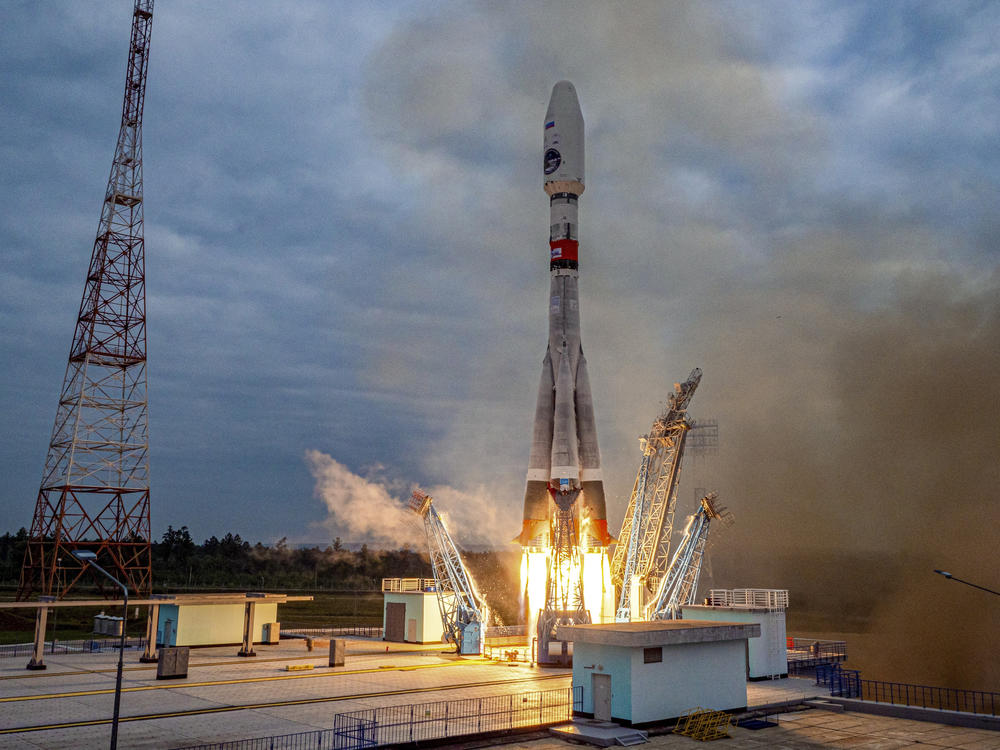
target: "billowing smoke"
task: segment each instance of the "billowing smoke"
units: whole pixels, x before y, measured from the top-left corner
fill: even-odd
[[[717,489],[737,524],[715,536],[712,571],[716,585],[790,587],[793,611],[814,615],[815,629],[869,631],[887,659],[862,663],[869,677],[990,688],[1000,683],[1000,660],[980,649],[1000,628],[992,599],[932,574],[938,566],[998,589],[1000,450],[1000,295],[997,154],[994,144],[996,59],[983,18],[953,16],[953,32],[929,37],[918,30],[932,20],[913,7],[878,12],[847,5],[815,25],[814,13],[787,2],[777,22],[729,4],[635,2],[626,14],[608,3],[533,6],[528,19],[503,3],[435,6],[437,12],[400,27],[369,63],[366,99],[375,135],[406,162],[406,175],[426,188],[421,213],[460,293],[434,278],[435,300],[469,299],[473,313],[452,312],[450,320],[488,321],[468,334],[462,356],[433,351],[461,387],[461,406],[427,400],[445,423],[427,455],[427,471],[460,484],[470,474],[494,489],[512,516],[518,512],[545,321],[544,210],[538,171],[539,119],[552,84],[563,76],[575,82],[587,124],[588,191],[581,199],[581,314],[612,521],[620,522],[638,462],[636,437],[647,430],[672,383],[698,365],[706,372],[691,411],[720,420],[722,444],[718,456],[686,463],[678,521],[691,510],[693,486]],[[440,372],[416,356],[392,370],[434,385]],[[380,387],[393,386],[381,361],[372,378]],[[420,64],[398,57],[400,48],[419,50]],[[469,253],[468,226],[476,226],[476,252]],[[443,37],[463,40],[459,50],[435,42]],[[487,138],[476,124],[502,124]],[[474,191],[460,176],[475,173]]]
[[[345,542],[363,542],[376,547],[424,549],[426,545],[423,521],[408,508],[407,502],[414,486],[385,477],[380,466],[367,477],[356,474],[330,456],[315,450],[306,451],[306,461],[316,481],[315,494],[326,506],[329,515],[321,524],[332,537],[340,536]],[[496,506],[483,486],[466,491],[442,485],[421,488],[434,498],[434,504],[456,543],[461,546],[497,544],[497,529],[511,526],[510,537],[514,534],[518,519],[506,519],[501,526]]]
[[[983,594],[933,575],[933,568],[943,568],[992,588],[1000,587],[994,551],[1000,547],[1000,377],[1000,273],[993,267],[974,274],[958,263],[908,263],[881,283],[864,284],[877,273],[878,263],[863,261],[847,227],[835,242],[809,238],[780,252],[763,277],[733,282],[688,330],[686,340],[700,343],[706,373],[703,396],[723,422],[723,442],[714,477],[738,522],[715,541],[714,584],[729,586],[774,586],[793,589],[793,606],[827,612],[825,629],[867,632],[880,644],[860,661],[870,677],[933,682],[985,689],[1000,682],[1000,659],[984,657],[978,645],[1000,630],[1000,609]],[[878,254],[896,254],[907,237],[884,236]],[[915,649],[931,654],[917,665],[911,656]]]

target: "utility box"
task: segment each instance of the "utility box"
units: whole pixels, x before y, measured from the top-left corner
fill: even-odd
[[[188,674],[189,647],[168,647],[160,649],[157,664],[157,679],[175,679],[186,678]]]
[[[123,621],[121,617],[108,616],[102,612],[94,617],[93,634],[99,634],[120,637],[123,631]]]
[[[265,623],[262,628],[262,643],[271,645],[278,644],[280,639],[280,623],[275,622],[273,623]]]
[[[344,666],[345,662],[346,641],[342,639],[331,639],[329,649],[329,662],[328,666],[333,667],[337,667]]]

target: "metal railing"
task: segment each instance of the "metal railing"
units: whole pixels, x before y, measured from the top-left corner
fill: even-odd
[[[807,675],[812,676],[817,666],[847,661],[847,645],[845,641],[822,640],[794,637],[787,637],[787,654],[788,674],[793,675]]]
[[[348,750],[534,728],[568,721],[576,710],[582,710],[582,686],[537,692],[487,696],[454,701],[379,707],[335,715],[332,729],[187,747],[182,750]]]
[[[281,627],[281,636],[324,637],[349,636],[373,638],[383,638],[383,626],[375,625],[353,625],[349,626],[309,627],[298,628],[293,626]]]
[[[1000,693],[863,679],[858,670],[843,669],[839,663],[820,665],[816,667],[816,685],[827,687],[833,697],[857,698],[872,702],[994,716],[1000,716]]]
[[[857,698],[861,697],[860,674],[858,670],[843,669],[839,663],[817,665],[815,669],[816,675],[816,685],[825,687],[830,691],[830,695],[836,697]]]
[[[522,644],[500,645],[494,645],[486,644],[483,650],[483,656],[488,659],[511,663],[518,662],[531,663],[531,646]]]
[[[436,586],[434,578],[383,578],[381,589],[384,592],[432,592],[436,591]]]
[[[996,716],[1000,715],[1000,693],[939,687],[861,679],[860,684],[860,696],[863,700],[875,702]]]
[[[44,654],[50,654],[100,653],[119,650],[120,638],[103,638],[99,639],[45,641]],[[20,643],[18,644],[6,644],[0,645],[0,659],[32,656],[34,649],[34,643]],[[146,645],[146,638],[127,638],[125,646],[127,650],[132,649],[144,649]]]
[[[719,589],[710,589],[707,603],[711,606],[721,606],[751,609],[762,609],[776,611],[787,609],[789,600],[788,590],[764,589],[735,589],[731,590]]]
[[[498,625],[485,628],[485,638],[491,638],[526,637],[527,626],[523,625]]]

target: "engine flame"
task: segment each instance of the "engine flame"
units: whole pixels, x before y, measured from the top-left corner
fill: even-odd
[[[550,552],[548,548],[525,548],[522,553],[521,574],[521,602],[528,635],[533,634],[536,628],[539,610],[545,607],[548,560]]]
[[[582,569],[584,604],[589,611],[593,623],[614,622],[614,588],[611,580],[609,559],[606,549],[593,549],[580,553],[577,564],[565,563],[558,568],[559,578],[558,591],[570,590],[572,581],[580,578]],[[551,547],[530,547],[522,551],[521,572],[521,603],[528,634],[533,634],[536,629],[539,611],[545,607],[548,582],[549,559],[551,554]]]
[[[598,551],[590,551],[583,553],[583,584],[585,605],[590,612],[592,623],[606,623],[614,621],[614,587],[611,580],[609,556],[605,548]]]

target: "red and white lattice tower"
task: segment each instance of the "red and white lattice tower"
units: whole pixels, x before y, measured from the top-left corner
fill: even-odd
[[[18,596],[22,600],[37,594],[61,598],[79,583],[87,569],[70,554],[74,549],[95,551],[99,563],[141,597],[151,593],[150,500],[149,483],[141,128],[154,0],[135,0],[121,127],[75,330],[21,574]],[[103,577],[87,575],[87,580],[102,586]]]

